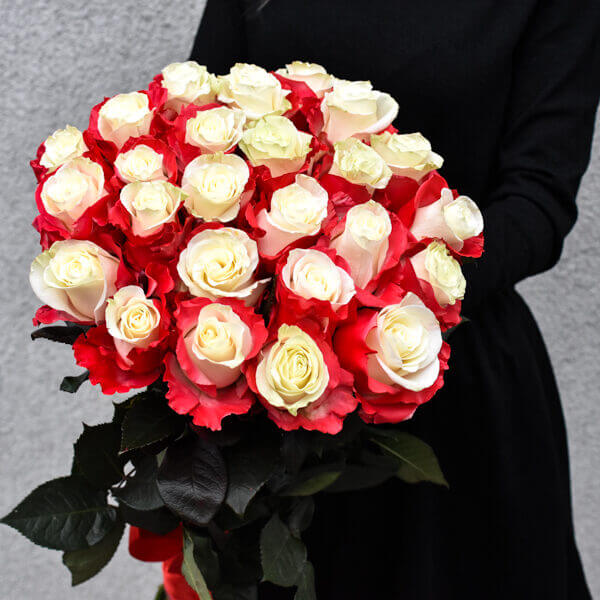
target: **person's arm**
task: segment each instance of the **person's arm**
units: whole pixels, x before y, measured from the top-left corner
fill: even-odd
[[[244,19],[244,9],[242,0],[208,0],[205,9],[194,43],[190,58],[208,67],[209,71],[218,74],[226,74],[235,63],[246,61],[247,46]]]
[[[514,56],[512,88],[505,118],[505,127],[496,165],[496,179],[491,203],[485,211],[485,253],[481,260],[464,266],[468,285],[464,308],[467,313],[490,293],[510,287],[525,278],[548,269],[559,259],[564,239],[576,220],[575,198],[581,178],[588,163],[595,116],[600,90],[600,2],[596,0],[539,0],[522,41]]]

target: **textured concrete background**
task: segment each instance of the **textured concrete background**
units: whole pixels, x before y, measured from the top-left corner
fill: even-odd
[[[38,250],[36,234],[29,226],[34,216],[34,179],[27,165],[41,139],[68,122],[84,129],[89,109],[105,95],[142,88],[166,63],[186,58],[205,2],[189,0],[175,2],[120,0],[85,2],[74,0],[8,0],[3,2],[0,26],[0,63],[2,75],[0,113],[0,180],[2,184],[2,216],[0,258],[2,269],[0,328],[3,335],[0,380],[0,432],[2,439],[0,469],[0,511],[4,514],[42,481],[68,473],[72,454],[71,445],[81,430],[81,422],[98,423],[109,417],[110,401],[87,384],[76,397],[57,391],[62,375],[78,372],[68,348],[45,341],[30,343],[31,317],[38,303],[28,287],[28,265]],[[600,139],[596,139],[593,160],[579,196],[580,216],[575,232],[569,237],[560,267],[520,286],[529,301],[545,334],[562,392],[570,439],[577,536],[591,587],[600,599],[600,410],[598,388],[598,351],[600,244]],[[159,567],[138,562],[128,557],[123,542],[115,559],[97,578],[72,590],[59,553],[37,548],[11,529],[0,527],[0,595],[7,600],[85,598],[89,600],[151,599],[160,579]]]

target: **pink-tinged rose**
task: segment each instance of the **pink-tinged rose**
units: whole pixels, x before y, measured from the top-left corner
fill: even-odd
[[[69,320],[79,322],[100,322],[104,320],[106,299],[115,292],[120,260],[93,242],[80,240],[64,240],[55,242],[50,248],[42,253],[33,261],[30,271],[30,281],[33,291],[40,300],[55,310],[70,316]]]
[[[392,176],[392,172],[381,157],[369,146],[355,138],[349,138],[334,144],[335,151],[330,174],[342,177],[351,183],[364,186],[371,192],[376,189],[384,189],[388,184]]]
[[[165,108],[173,110],[178,113],[189,104],[204,105],[214,101],[215,97],[214,86],[214,77],[207,71],[206,67],[194,61],[188,61],[180,63],[172,63],[163,68],[161,74],[161,86],[167,90],[167,97]]]
[[[222,106],[217,106],[206,110],[200,110],[195,107],[190,107],[190,116],[185,121],[185,133],[184,142],[197,148],[204,153],[228,152],[235,148],[241,138],[246,120],[244,112],[239,109]]]
[[[440,325],[435,316],[415,294],[408,293],[399,303],[387,306],[380,310],[361,309],[355,321],[342,326],[335,332],[334,345],[343,367],[349,370],[354,376],[355,388],[361,403],[361,416],[366,422],[381,423],[396,423],[410,418],[418,406],[429,400],[443,384],[443,371],[447,369],[449,346],[442,341]]]
[[[222,419],[231,414],[245,414],[253,404],[253,395],[248,388],[246,380],[241,374],[243,365],[258,354],[267,339],[267,332],[261,317],[238,300],[223,299],[215,302],[205,298],[195,298],[180,303],[176,311],[178,337],[176,351],[167,358],[165,379],[170,387],[167,396],[170,406],[178,413],[192,415],[194,424],[216,430],[220,429]]]
[[[48,172],[53,172],[64,164],[83,155],[88,149],[81,131],[75,127],[68,125],[63,129],[59,129],[46,139],[43,145],[43,150],[39,157],[39,166]]]
[[[271,197],[270,210],[264,208],[258,212],[256,219],[258,227],[266,233],[257,240],[258,248],[261,255],[268,257],[275,257],[286,247],[301,239],[319,234],[323,224],[328,214],[328,194],[316,179],[302,174],[297,174],[294,183],[280,188],[274,191]]]
[[[115,173],[120,181],[125,184],[140,181],[152,181],[161,180],[176,183],[178,173],[175,154],[163,141],[151,136],[142,136],[137,138],[130,138],[121,149],[114,162]]]
[[[322,98],[326,92],[332,88],[334,81],[333,76],[327,73],[324,67],[318,64],[299,61],[294,61],[291,63],[287,64],[285,68],[277,69],[276,74],[293,81],[305,83],[314,93],[317,97]]]
[[[333,90],[325,94],[321,107],[324,117],[324,131],[332,144],[354,136],[360,137],[367,134],[380,132],[388,127],[396,117],[398,113],[398,104],[389,94],[374,90],[370,82],[366,81],[348,81],[335,79],[333,86]]]
[[[340,366],[337,357],[318,325],[311,321],[303,321],[295,325],[281,324],[263,349],[257,359],[248,365],[246,372],[249,385],[258,395],[270,418],[282,429],[288,431],[301,428],[335,434],[342,430],[344,417],[356,408],[357,402],[352,393],[352,376]]]
[[[241,230],[228,227],[206,227],[191,238],[185,249],[181,252],[177,266],[178,273],[191,295],[215,300],[226,297],[241,299],[248,306],[255,305],[270,279],[256,279],[259,257],[256,242]]]
[[[146,297],[144,290],[137,286],[127,286],[120,289],[107,301],[105,325],[94,327],[78,338],[74,345],[74,352],[77,364],[89,370],[91,383],[100,385],[104,394],[125,393],[131,389],[145,387],[155,381],[162,374],[164,357],[167,349],[170,332],[170,317],[162,301]]]

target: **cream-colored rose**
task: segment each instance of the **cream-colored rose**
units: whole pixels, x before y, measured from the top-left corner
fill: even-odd
[[[257,240],[260,253],[267,256],[274,256],[288,245],[301,238],[318,234],[322,224],[327,215],[328,201],[328,195],[325,189],[313,178],[303,174],[298,174],[294,183],[277,190],[272,195],[270,212],[263,208],[257,215],[257,225],[267,233]]]
[[[312,338],[299,327],[284,324],[279,327],[277,340],[262,351],[256,373],[256,385],[261,396],[273,407],[287,411],[294,416],[302,409],[317,401],[324,393],[329,383],[329,373],[321,350]]]
[[[325,92],[333,87],[334,78],[326,71],[324,67],[318,64],[299,61],[295,61],[285,65],[287,67],[276,70],[278,74],[288,79],[304,83],[321,99]]]
[[[195,116],[187,120],[186,125],[185,143],[199,148],[205,153],[227,152],[235,146],[241,139],[246,119],[244,112],[237,108],[219,107],[199,112]]]
[[[44,143],[44,152],[40,159],[40,164],[51,172],[67,162],[84,154],[88,149],[83,138],[82,132],[75,127],[68,125],[63,129],[59,129],[46,139]]]
[[[394,174],[412,178],[418,182],[431,171],[441,168],[444,161],[440,155],[432,151],[430,142],[421,133],[401,134],[385,132],[380,135],[371,135],[370,139],[372,148],[384,159]]]
[[[139,144],[127,152],[119,153],[114,163],[117,176],[125,183],[140,181],[166,180],[167,178],[163,163],[163,155],[157,152],[149,146],[143,144]]]
[[[392,175],[391,171],[382,158],[370,147],[355,138],[349,138],[335,144],[334,160],[331,171],[332,174],[341,176],[351,182],[376,189],[382,189],[386,187]]]
[[[268,167],[273,177],[277,177],[287,173],[298,171],[304,163],[309,152],[312,139],[310,134],[299,131],[291,121],[285,117],[271,115],[260,119],[249,126],[244,132],[239,145],[253,166],[263,165]]]
[[[433,240],[424,251],[421,251],[411,258],[411,262],[418,278],[422,279],[430,283],[434,291],[436,300],[441,306],[454,305],[457,300],[461,300],[464,296],[466,287],[466,281],[463,275],[460,264],[450,254],[445,244]]]
[[[450,189],[443,188],[440,199],[428,205],[417,209],[411,231],[417,240],[430,237],[443,239],[451,247],[457,251],[461,251],[465,240],[478,235],[483,231],[483,217],[477,205],[467,196],[459,196],[455,199]]]
[[[207,71],[206,67],[194,61],[188,61],[180,63],[172,63],[163,68],[162,73],[163,77],[162,86],[167,89],[168,97],[165,106],[174,110],[179,113],[182,107],[192,103],[201,106],[213,102],[215,98],[215,93],[213,89],[213,76]]]
[[[252,64],[238,63],[231,68],[229,75],[218,77],[218,85],[219,89],[218,98],[221,102],[237,107],[243,110],[249,120],[258,119],[266,115],[273,114],[281,115],[291,108],[291,104],[286,98],[290,90],[284,90],[276,77],[261,67]]]
[[[354,206],[347,213],[344,231],[332,241],[331,245],[349,264],[353,280],[357,286],[363,288],[375,277],[382,268],[389,246],[388,240],[392,229],[390,217],[385,208],[377,202],[371,200],[366,203]]]
[[[299,296],[308,299],[314,298],[320,300],[330,302],[334,310],[349,303],[355,293],[355,287],[351,276],[343,269],[335,264],[329,256],[315,249],[292,249],[289,254],[286,263],[281,272],[282,283],[292,291]]]
[[[202,308],[199,313],[196,325],[182,335],[189,357],[198,369],[218,388],[222,388],[232,384],[238,379],[241,373],[241,366],[252,347],[252,335],[249,328],[230,306],[217,303],[212,303]]]
[[[86,157],[78,157],[64,164],[43,183],[40,195],[43,204],[47,212],[61,221],[70,230],[75,221],[80,218],[85,211],[105,195],[105,179],[102,167]]]
[[[140,237],[146,237],[159,231],[164,224],[173,221],[176,217],[177,211],[184,199],[185,195],[180,188],[164,181],[150,181],[146,182],[135,182],[127,184],[120,192],[120,201],[131,216],[131,226],[133,234]]]
[[[161,316],[153,301],[147,298],[142,287],[131,285],[119,289],[112,298],[107,299],[105,316],[107,330],[114,340],[115,346],[121,357],[128,363],[128,355],[133,348],[147,348],[150,344],[158,339]]]
[[[234,154],[217,153],[213,154],[202,155],[190,162],[185,169],[182,180],[182,189],[187,194],[185,205],[188,211],[195,217],[208,221],[216,221],[227,222],[233,220],[238,214],[245,186],[249,178],[249,169],[245,161],[240,157]]]
[[[259,260],[256,243],[243,231],[233,228],[224,227],[220,229],[208,229],[200,232],[192,238],[185,249],[181,252],[177,268],[180,277],[192,295],[209,298],[213,300],[223,297],[235,297],[245,301],[247,305],[255,304],[269,279],[255,280],[254,276]]]
[[[39,255],[32,263],[30,271],[30,281],[33,291],[40,300],[55,310],[62,311],[72,316],[74,321],[89,321],[102,322],[104,317],[106,298],[114,294],[119,260],[92,242],[80,240],[56,241],[50,248]]]
[[[131,137],[138,137],[148,134],[153,116],[153,111],[150,109],[148,95],[140,92],[132,92],[117,95],[109,99],[100,109],[98,116],[98,130],[103,139],[112,142],[119,148]]]
[[[442,346],[442,337],[439,323],[434,315],[414,293],[408,293],[399,304],[387,306],[380,311],[377,318],[377,326],[368,333],[366,344],[375,352],[368,357],[368,371],[370,376],[379,381],[388,385],[395,385],[413,391],[420,391],[433,385],[437,379],[440,369],[438,356]]]
[[[325,94],[321,107],[324,118],[324,130],[330,142],[334,143],[352,136],[360,136],[381,131],[390,125],[398,114],[398,104],[389,94],[374,90],[369,81],[349,81],[335,79],[333,86],[333,90]]]

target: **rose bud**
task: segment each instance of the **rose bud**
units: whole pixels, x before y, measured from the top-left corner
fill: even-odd
[[[116,173],[120,180],[126,183],[154,181],[155,180],[167,180],[168,178],[163,159],[163,155],[158,152],[149,146],[144,144],[140,144],[127,151],[119,153],[116,158],[114,164]]]
[[[419,133],[407,134],[399,134],[387,132],[377,135],[370,135],[371,146],[385,161],[395,175],[407,177],[419,181],[425,177],[429,172],[441,168],[444,162],[441,156],[432,151],[430,142]]]
[[[245,414],[253,404],[253,396],[241,371],[243,364],[257,355],[267,338],[267,332],[261,317],[239,301],[226,299],[214,303],[205,297],[181,302],[176,312],[178,339],[175,353],[167,356],[165,379],[170,387],[167,396],[171,408],[181,414],[191,414],[194,424],[216,430],[220,429],[222,419],[231,414]]]
[[[97,117],[97,128],[102,139],[113,143],[120,149],[130,137],[139,137],[148,134],[154,113],[150,106],[148,94],[140,92],[132,92],[117,95],[105,101],[99,109]]]
[[[324,131],[332,144],[353,136],[380,132],[390,125],[398,113],[398,104],[389,94],[373,90],[370,81],[348,81],[335,79],[332,92],[326,93],[321,106],[324,118]]]
[[[219,101],[241,109],[250,120],[258,119],[266,115],[273,114],[281,115],[290,109],[292,104],[285,97],[291,92],[283,89],[277,78],[261,67],[252,64],[238,63],[231,68],[229,74],[218,78],[218,86],[219,90],[218,97]]]
[[[382,158],[370,147],[355,138],[349,138],[334,144],[335,151],[331,174],[340,176],[352,183],[369,187],[367,188],[381,189],[385,188],[389,182],[392,175],[391,171]]]
[[[280,253],[284,248],[300,239],[318,234],[328,213],[328,194],[316,179],[302,174],[297,174],[294,183],[278,189],[271,196],[270,211],[263,209],[257,214],[257,224],[266,234],[257,240],[258,248],[262,256],[274,257]]]
[[[66,316],[58,315],[55,320],[61,319],[79,322],[100,322],[104,320],[106,298],[114,293],[119,264],[119,260],[94,243],[81,240],[64,240],[55,242],[50,248],[42,253],[33,261],[30,271],[30,283],[35,294],[44,303]]]
[[[355,389],[361,400],[361,416],[366,422],[383,423],[394,423],[410,418],[419,405],[429,400],[443,384],[443,371],[448,368],[449,346],[442,341],[440,326],[435,316],[415,294],[408,293],[400,303],[388,306],[380,310],[360,309],[357,320],[339,328],[335,333],[334,346],[343,366],[354,374]]]
[[[169,334],[170,328],[169,316],[163,304],[157,300],[147,298],[142,288],[132,285],[120,289],[106,302],[106,324],[91,328],[86,334],[79,337],[73,347],[77,364],[89,370],[91,383],[100,385],[104,394],[125,393],[131,389],[145,387],[157,379],[161,374],[165,348],[165,341]]]
[[[245,161],[238,155],[218,153],[199,156],[187,165],[183,174],[182,183],[182,188],[186,195],[185,206],[190,214],[205,221],[216,221],[227,222],[235,219],[239,212],[243,193],[250,175],[249,169]]]
[[[250,363],[246,369],[246,374],[250,387],[257,393],[269,416],[281,429],[288,431],[301,428],[335,434],[341,431],[344,417],[356,408],[357,402],[352,393],[352,376],[340,368],[338,359],[317,325],[311,322],[303,322],[300,326],[283,324],[278,328],[275,338],[263,348],[256,362]]]
[[[83,214],[86,210],[95,204],[106,195],[104,171],[100,165],[85,157],[77,157],[63,164],[54,173],[41,183],[38,189],[39,197],[44,211],[59,220],[67,230],[72,231],[74,224]]]
[[[333,76],[328,74],[324,67],[318,64],[299,61],[293,61],[292,63],[286,64],[285,68],[278,69],[276,73],[281,76],[291,80],[305,83],[319,98],[322,98],[325,92],[332,88],[334,79]]]
[[[139,181],[127,184],[120,192],[120,202],[130,216],[130,227],[133,234],[139,237],[148,237],[160,231],[164,225],[175,221],[177,212],[183,201],[185,196],[181,189],[165,181]]]
[[[44,150],[39,160],[40,165],[50,172],[55,170],[67,162],[83,155],[88,149],[84,141],[82,132],[75,127],[68,125],[63,129],[59,129],[46,139],[43,145]]]
[[[236,108],[228,108],[223,106],[204,110],[197,110],[194,115],[185,121],[185,135],[184,142],[199,149],[204,153],[228,152],[236,146],[241,139],[246,119],[244,112]]]
[[[342,261],[330,250],[316,250],[311,248],[307,250],[299,249],[291,250],[285,262],[281,262],[278,268],[277,291],[277,298],[279,302],[279,319],[284,321],[300,315],[310,315],[325,319],[347,318],[349,304],[356,292],[352,278],[340,265]],[[334,256],[335,261],[328,254]]]
[[[346,215],[345,226],[343,232],[332,240],[331,245],[341,257],[345,259],[349,266],[353,280],[358,287],[363,288],[379,273],[383,266],[389,247],[389,238],[392,231],[392,226],[389,214],[385,208],[377,202],[371,200],[365,203],[353,206]]]
[[[425,249],[412,257],[410,261],[417,277],[429,283],[433,289],[436,300],[442,308],[453,304],[464,297],[466,286],[466,281],[463,275],[459,262],[451,256],[445,244],[433,240]]]
[[[464,241],[477,236],[483,232],[483,217],[477,205],[467,196],[459,196],[455,198],[450,188],[443,188],[440,199],[430,204],[417,208],[411,230],[414,237],[418,240],[426,238],[441,238],[454,250],[460,252],[464,245]]]
[[[213,76],[209,74],[205,66],[201,65],[194,61],[187,61],[182,63],[171,63],[162,69],[162,87],[166,88],[168,94],[165,107],[179,113],[182,107],[192,104],[200,106],[214,101],[215,95],[213,88]]]
[[[255,304],[270,279],[255,280],[255,273],[259,260],[256,242],[244,232],[234,228],[223,227],[218,229],[205,229],[193,237],[180,255],[177,268],[180,278],[193,296],[205,297],[214,300],[224,297],[238,298],[250,306]]]
[[[299,131],[291,121],[285,117],[271,115],[263,118],[250,125],[244,132],[239,146],[253,166],[263,165],[269,168],[272,177],[278,177],[287,173],[297,172],[304,164],[311,148],[312,135]]]

